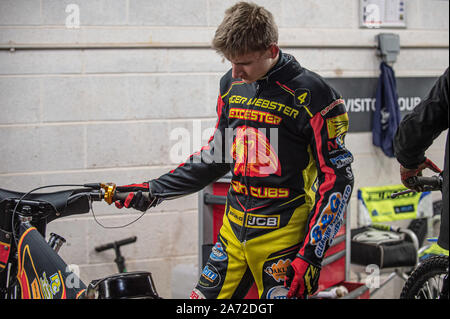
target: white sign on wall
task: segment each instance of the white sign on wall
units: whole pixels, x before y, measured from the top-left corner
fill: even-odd
[[[360,27],[365,28],[406,28],[406,0],[360,0]]]

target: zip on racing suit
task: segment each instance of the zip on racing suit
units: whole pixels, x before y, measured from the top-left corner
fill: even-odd
[[[280,53],[280,59],[264,78],[250,84],[231,77],[231,70],[222,77],[217,105],[217,120],[215,133],[204,147],[171,172],[149,182],[151,194],[159,199],[168,199],[196,192],[224,175],[231,169],[232,175],[231,185],[227,194],[223,224],[208,261],[190,298],[237,298],[244,297],[252,283],[256,282],[260,299],[274,297],[287,292],[283,285],[287,267],[297,255],[320,269],[322,258],[342,223],[345,210],[350,198],[353,185],[353,175],[350,165],[353,160],[352,154],[345,148],[344,137],[348,129],[348,118],[342,97],[318,75],[304,68],[291,55]]]

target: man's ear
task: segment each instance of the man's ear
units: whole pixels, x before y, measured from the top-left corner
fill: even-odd
[[[277,44],[272,44],[269,48],[271,56],[272,59],[276,58],[276,57],[278,54],[280,50]]]

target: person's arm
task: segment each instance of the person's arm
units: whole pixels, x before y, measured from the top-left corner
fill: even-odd
[[[308,219],[305,231],[306,235],[297,256],[291,264],[287,272],[287,286],[292,280],[288,297],[305,297],[315,292],[318,286],[318,281],[322,260],[334,237],[344,221],[344,217],[353,187],[353,174],[350,165],[353,161],[353,155],[345,148],[344,139],[348,129],[348,116],[342,99],[333,99],[327,107],[323,108],[322,112],[318,112],[313,115],[305,127],[310,131],[312,152],[316,162],[318,185],[315,197],[315,202]]]
[[[115,202],[118,208],[126,207],[144,211],[150,207],[155,206],[165,199],[171,199],[190,194],[198,191],[227,173],[230,169],[230,163],[225,160],[226,154],[223,148],[225,144],[227,121],[225,108],[225,104],[220,93],[217,102],[217,120],[214,133],[211,137],[206,146],[202,147],[199,151],[193,154],[183,163],[173,170],[155,179],[138,184],[118,186],[117,190],[123,192],[130,192],[125,201]],[[142,192],[149,192],[150,196],[146,197],[142,196]],[[222,78],[221,85],[226,81]]]
[[[403,118],[397,130],[394,140],[394,147],[395,155],[400,164],[406,168],[416,168],[427,159],[425,157],[425,152],[433,142],[434,139],[444,130],[448,128],[448,114],[449,102],[448,95],[449,89],[448,68],[443,75],[438,79],[426,98],[417,105],[414,110]]]
[[[436,137],[444,130],[448,128],[449,88],[448,68],[443,75],[439,78],[425,99],[415,107],[413,111],[405,116],[398,128],[393,143],[395,156],[400,164],[400,174],[402,183],[407,187],[420,191],[415,185],[411,183],[411,177],[421,175],[423,170],[428,168],[439,174],[440,169],[430,160],[425,157],[425,152],[433,142]]]

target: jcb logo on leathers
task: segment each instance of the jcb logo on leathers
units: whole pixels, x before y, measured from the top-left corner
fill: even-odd
[[[233,208],[234,207],[229,207],[228,213],[227,215],[230,221],[240,226],[243,226],[244,214],[245,216],[245,222],[245,226],[251,228],[257,228],[272,229],[279,228],[280,215],[262,215],[247,213],[246,216],[243,212]]]
[[[279,224],[279,217],[278,215],[274,216],[265,216],[253,215],[249,214],[247,218],[246,226],[248,227],[255,228],[278,228]]]

